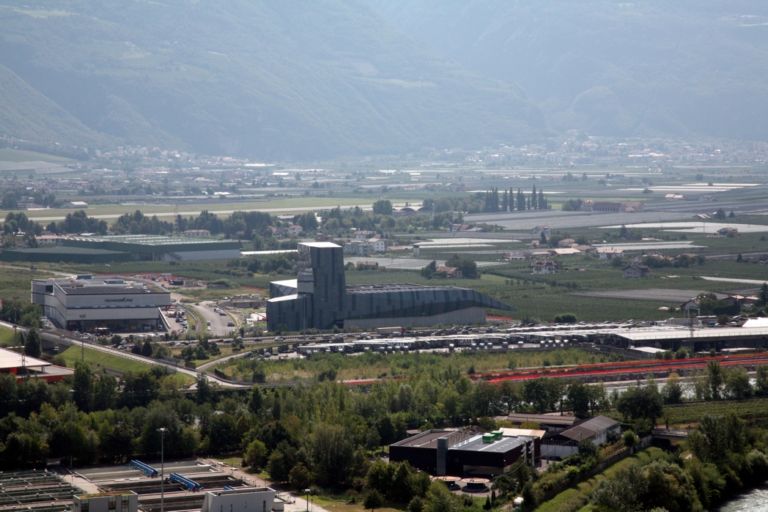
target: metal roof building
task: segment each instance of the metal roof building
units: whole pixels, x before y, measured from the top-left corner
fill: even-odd
[[[485,434],[470,430],[452,430],[432,429],[420,433],[390,445],[389,450],[390,461],[407,461],[413,466],[434,475],[477,476],[499,475],[508,470],[519,462],[535,465],[539,458],[542,431],[525,431],[526,435],[505,435],[503,429]]]

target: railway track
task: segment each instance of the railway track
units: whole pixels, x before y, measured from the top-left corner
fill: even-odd
[[[507,381],[523,381],[541,378],[565,378],[589,380],[617,380],[621,378],[636,376],[644,377],[649,375],[660,376],[665,376],[671,373],[687,374],[699,370],[705,370],[710,361],[717,361],[722,367],[744,367],[751,369],[768,364],[768,353],[714,356],[671,360],[646,360],[588,364],[563,367],[553,367],[535,368],[497,372],[477,373],[472,377],[476,380],[481,380],[493,383],[499,383]]]

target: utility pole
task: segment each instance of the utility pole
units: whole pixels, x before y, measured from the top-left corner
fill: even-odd
[[[164,436],[167,431],[167,427],[161,427],[156,430],[161,433],[161,483],[161,493],[160,512],[164,512]]]

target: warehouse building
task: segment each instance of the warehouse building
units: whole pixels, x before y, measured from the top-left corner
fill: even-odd
[[[6,249],[0,252],[0,260],[7,261],[98,263],[133,261],[190,261],[236,259],[240,257],[240,245],[238,241],[186,236],[137,235],[92,236],[80,235],[68,235],[51,239],[55,244],[42,247]]]
[[[270,284],[270,299],[267,303],[267,316],[268,328],[273,331],[280,330],[326,329],[337,327],[377,328],[395,325],[402,326],[425,326],[439,324],[475,324],[485,322],[485,308],[509,310],[509,306],[472,289],[449,286],[381,285],[362,286],[346,288],[343,250],[341,246],[328,242],[299,243],[299,272],[296,280],[275,281]]]
[[[484,434],[469,430],[453,430],[433,429],[414,435],[389,446],[389,460],[400,462],[406,461],[414,467],[434,475],[473,476],[486,476],[499,475],[509,470],[518,463],[524,463],[535,467],[539,462],[541,440],[545,431],[522,429],[503,429]]]
[[[90,275],[81,275],[72,278],[33,280],[31,286],[31,299],[32,303],[41,305],[45,316],[58,327],[70,330],[90,331],[99,328],[106,328],[111,331],[122,332],[163,330],[164,326],[159,308],[164,308],[170,306],[170,293],[157,286],[138,281],[127,280],[120,277],[96,278]]]
[[[240,257],[240,245],[238,241],[196,237],[182,236],[148,235],[113,235],[111,236],[70,236],[62,238],[60,245],[67,247],[75,247],[117,252],[130,254],[132,259],[137,260],[166,261],[187,261],[235,259]]]

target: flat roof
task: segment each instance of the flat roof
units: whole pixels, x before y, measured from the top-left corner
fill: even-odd
[[[418,448],[436,448],[438,439],[446,437],[459,431],[455,430],[427,430],[392,444],[392,446],[402,446]]]
[[[120,293],[125,295],[134,294],[165,293],[169,293],[161,288],[141,281],[129,280],[119,277],[104,277],[102,278],[79,279],[73,278],[65,279],[39,280],[43,282],[53,282],[61,288],[67,295],[100,295]]]
[[[51,363],[28,356],[24,356],[24,360],[22,363],[22,355],[10,350],[0,348],[0,370],[7,370],[19,368],[23,366],[29,367],[40,368],[51,366]]]
[[[522,437],[503,437],[499,440],[488,443],[483,442],[483,434],[478,434],[466,441],[453,446],[449,447],[449,451],[453,450],[460,451],[467,451],[493,453],[505,453],[518,447],[525,444],[528,440]]]
[[[320,248],[341,248],[341,246],[332,242],[322,241],[315,242],[302,242],[298,244],[309,247]]]
[[[656,341],[686,339],[734,338],[756,336],[768,336],[768,327],[737,327],[715,328],[696,328],[692,330],[684,327],[664,328],[636,328],[611,332],[616,335],[634,342],[645,341]]]
[[[452,286],[417,285],[413,284],[374,284],[372,285],[360,285],[346,288],[348,293],[366,294],[377,293],[388,293],[396,291],[433,291],[456,290],[470,290],[467,288]]]
[[[150,246],[193,244],[219,244],[223,242],[231,243],[231,240],[222,240],[213,238],[185,236],[147,235],[105,235],[101,236],[69,236],[64,239],[89,242],[107,242],[131,244],[136,244]]]
[[[516,413],[507,415],[506,418],[515,423],[533,423],[566,426],[572,426],[577,420],[576,416],[569,415],[557,415]]]

